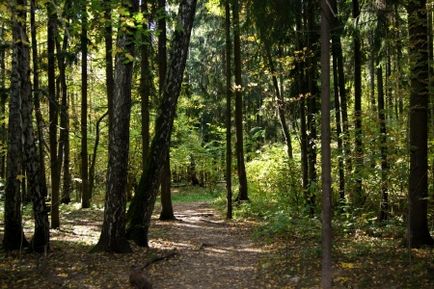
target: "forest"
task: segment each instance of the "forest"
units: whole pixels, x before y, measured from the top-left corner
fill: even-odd
[[[434,50],[433,29],[434,1],[426,0],[101,0],[1,0],[0,5],[0,240],[0,288],[262,288],[434,288]]]

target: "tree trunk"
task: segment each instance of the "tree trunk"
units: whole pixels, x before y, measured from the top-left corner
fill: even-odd
[[[99,144],[100,136],[100,125],[103,119],[108,115],[108,111],[107,111],[97,120],[96,125],[96,130],[95,134],[96,134],[95,140],[92,157],[90,164],[89,175],[89,189],[90,195],[93,195],[94,184],[95,178],[95,169],[97,154]]]
[[[128,225],[127,227],[128,237],[136,242],[139,246],[148,246],[148,232],[152,214],[160,182],[160,177],[163,166],[161,160],[165,158],[168,151],[178,97],[179,97],[183,75],[187,57],[191,31],[196,7],[196,0],[182,0],[180,4],[178,24],[181,28],[174,31],[171,48],[170,59],[166,80],[162,94],[162,100],[160,105],[155,127],[155,135],[151,143],[149,160],[147,166],[142,175],[136,192],[130,205],[128,213]]]
[[[330,8],[326,0],[321,0],[321,6],[322,10],[321,17],[321,101],[321,161],[322,173],[321,177],[322,181],[322,235],[321,288],[326,289],[332,288],[332,281],[333,277],[332,270],[332,213],[331,198],[332,194],[331,185],[331,159],[330,136],[330,48],[330,23],[332,16],[330,12]]]
[[[245,167],[244,152],[243,129],[243,97],[242,92],[243,88],[242,86],[241,63],[241,45],[240,41],[239,2],[238,0],[233,0],[233,16],[234,58],[235,90],[235,122],[236,144],[237,169],[239,181],[239,193],[237,197],[237,201],[244,201],[248,200],[248,192],[246,171]]]
[[[411,82],[409,122],[410,128],[409,136],[410,160],[409,192],[408,197],[409,212],[408,219],[408,240],[410,247],[419,247],[425,245],[433,246],[434,242],[429,232],[427,219],[428,191],[428,162],[427,157],[428,153],[428,106],[429,102],[428,81],[428,61],[426,0],[410,0],[407,7],[409,34],[410,37],[409,42],[410,60]]]
[[[7,144],[7,133],[5,123],[6,125],[6,103],[8,95],[6,85],[6,45],[0,47],[0,123],[1,121],[0,128],[0,145],[5,148]],[[2,151],[0,153],[0,178],[5,179],[6,175],[6,152]],[[4,39],[5,29],[3,24],[0,30],[0,39]]]
[[[46,178],[45,167],[44,135],[43,131],[44,127],[44,123],[41,111],[40,104],[40,94],[41,92],[39,86],[39,64],[37,46],[37,35],[35,19],[36,0],[31,0],[31,11],[30,15],[31,25],[32,59],[33,65],[33,103],[35,111],[36,120],[37,128],[38,148],[39,152],[38,152],[40,160],[39,160],[41,168],[41,176],[43,184],[47,184]]]
[[[87,88],[88,84],[87,80],[88,76],[87,67],[88,69],[88,63],[87,59],[88,55],[87,34],[87,7],[86,0],[83,0],[81,10],[82,15],[81,24],[81,51],[82,55],[81,64],[81,150],[80,154],[81,158],[81,182],[82,208],[89,208],[90,206],[91,197],[89,193],[89,183],[88,185],[89,178],[88,174],[89,170],[88,165],[88,152],[87,131],[88,123],[87,119],[88,109],[88,95]]]
[[[24,235],[22,225],[21,202],[22,202],[20,188],[22,179],[22,148],[22,129],[21,114],[20,110],[21,106],[21,96],[26,93],[30,93],[30,88],[29,83],[25,80],[28,76],[25,61],[27,48],[25,47],[27,42],[24,31],[26,14],[25,1],[22,0],[10,1],[10,8],[12,12],[13,53],[12,58],[11,86],[10,95],[8,131],[13,133],[8,133],[7,160],[7,175],[5,193],[4,227],[3,248],[7,251],[20,249],[29,245]]]
[[[114,85],[113,98],[110,104],[109,111],[109,152],[107,186],[107,190],[105,199],[104,220],[101,235],[98,244],[94,247],[94,251],[103,251],[123,253],[132,251],[125,234],[125,218],[126,196],[128,164],[129,144],[129,128],[131,108],[131,91],[133,60],[135,52],[134,43],[134,32],[130,26],[127,26],[128,16],[123,15],[121,18],[121,24],[126,30],[120,29],[117,38],[117,50],[114,77]],[[121,2],[124,8],[129,9],[131,15],[138,10],[138,3],[134,0],[125,0]]]
[[[33,203],[33,213],[35,221],[35,231],[31,243],[32,249],[38,252],[47,252],[49,245],[49,230],[48,211],[46,207],[47,188],[43,177],[40,159],[34,137],[32,119],[33,102],[32,98],[30,78],[30,55],[29,46],[27,45],[21,45],[18,59],[19,65],[19,73],[21,85],[20,91],[21,103],[21,115],[23,139],[23,150],[26,178],[29,185],[27,189]],[[19,25],[20,34],[23,42],[28,43],[25,25],[26,18],[25,14],[21,16],[23,20]],[[22,1],[21,5],[25,5],[27,1]]]
[[[226,218],[228,219],[232,219],[233,212],[232,203],[232,137],[232,120],[231,122],[232,112],[232,76],[231,63],[232,47],[230,31],[231,26],[230,13],[230,0],[225,0],[225,36],[226,40],[225,47],[225,55],[226,61],[225,65],[226,73],[226,117],[225,121],[226,129],[226,169],[225,171],[227,207]]]
[[[158,28],[160,33],[158,37],[158,46],[159,80],[159,99],[161,102],[167,70],[167,42],[166,13],[166,0],[159,0],[158,7],[161,13],[160,18],[158,22]],[[171,189],[170,156],[170,145],[165,155],[167,155],[167,158],[165,158],[164,167],[161,176],[161,202],[162,210],[160,216],[160,220],[172,220],[176,218],[173,214],[173,209],[171,199]]]
[[[265,47],[266,58],[272,77],[273,86],[275,90],[276,97],[277,103],[277,109],[279,120],[282,130],[287,148],[287,155],[290,160],[294,159],[293,158],[292,146],[292,142],[289,128],[286,119],[285,112],[286,114],[285,106],[285,102],[280,89],[279,86],[276,74],[276,70],[273,61],[271,53],[271,49],[268,43],[264,43]]]
[[[55,70],[55,39],[57,35],[57,17],[54,5],[51,1],[47,3],[48,19],[47,37],[48,69],[48,88],[49,110],[49,141],[50,155],[51,177],[51,227],[55,229],[60,227],[59,212],[59,200],[60,178],[60,166],[57,160],[57,140],[58,118],[58,103],[56,95]]]
[[[150,98],[154,90],[153,85],[153,77],[150,63],[151,53],[151,39],[149,27],[147,27],[144,31],[142,38],[143,43],[141,49],[141,61],[140,84],[141,108],[141,124],[142,146],[142,171],[146,166],[146,164],[149,153],[150,131],[149,133],[150,119],[149,113],[150,109]],[[147,4],[148,6],[148,1],[142,1],[142,13],[145,18],[149,18]]]
[[[361,67],[361,49],[359,25],[358,25],[360,13],[359,1],[357,0],[352,1],[353,7],[353,19],[354,19],[356,28],[353,36],[354,70],[354,100],[355,132],[355,138],[354,157],[355,161],[354,174],[354,188],[352,198],[353,205],[357,207],[361,206],[363,197],[362,194],[362,176],[363,160],[362,127],[362,109],[361,104],[362,90]]]

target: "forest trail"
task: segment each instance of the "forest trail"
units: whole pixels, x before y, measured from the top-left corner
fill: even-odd
[[[207,203],[199,202],[197,203],[184,203],[176,204],[175,211],[176,221],[163,222],[156,219],[152,226],[150,236],[150,246],[159,249],[175,249],[179,252],[177,256],[166,261],[155,263],[148,267],[147,271],[154,288],[202,289],[209,288],[265,288],[258,273],[259,261],[267,254],[267,250],[252,241],[251,236],[252,225],[247,222],[235,222],[227,221]]]

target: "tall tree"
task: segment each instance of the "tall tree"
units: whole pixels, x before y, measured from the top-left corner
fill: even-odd
[[[23,160],[22,156],[23,150],[22,138],[21,107],[21,99],[23,95],[30,92],[29,82],[25,81],[27,76],[26,59],[28,51],[26,47],[28,42],[25,35],[26,17],[26,11],[25,0],[17,0],[9,2],[12,15],[12,20],[13,46],[10,97],[8,131],[13,133],[8,133],[7,160],[7,173],[5,195],[4,229],[3,246],[4,250],[16,250],[29,245],[23,233],[21,206],[22,198],[20,188],[23,180],[22,173]]]
[[[158,37],[158,47],[159,81],[159,100],[161,101],[162,96],[163,92],[167,69],[167,43],[166,4],[166,0],[158,0],[158,6],[160,13],[160,17],[158,21],[159,36]],[[173,211],[172,203],[171,198],[171,179],[170,156],[170,144],[169,144],[166,158],[164,161],[164,167],[161,176],[161,203],[162,209],[160,215],[160,220],[171,220],[175,219]]]
[[[38,48],[37,38],[37,34],[35,18],[36,0],[31,0],[30,16],[31,28],[31,39],[32,53],[33,75],[33,99],[36,119],[37,127],[37,136],[39,145],[38,145],[40,161],[42,178],[44,183],[46,184],[45,164],[45,159],[44,157],[45,153],[43,143],[44,145],[44,136],[43,129],[44,125],[41,111],[40,102],[40,96],[41,92],[39,86],[39,60],[37,46]]]
[[[226,42],[225,46],[226,68],[226,133],[226,169],[225,173],[227,196],[227,210],[226,219],[232,219],[232,151],[232,120],[231,122],[232,114],[232,70],[231,63],[232,48],[230,28],[231,28],[230,11],[230,0],[225,0],[224,4],[225,6],[225,37]]]
[[[362,109],[361,105],[362,89],[361,66],[361,44],[359,26],[360,9],[358,0],[354,0],[352,3],[352,14],[355,25],[353,36],[354,71],[354,100],[355,130],[355,144],[354,153],[355,157],[354,177],[355,181],[352,199],[354,205],[357,206],[361,205],[362,199],[362,179],[361,172],[363,165],[363,157],[362,134]]]
[[[48,71],[48,88],[49,110],[49,139],[50,157],[51,179],[51,228],[60,228],[59,209],[59,200],[60,178],[60,166],[57,160],[57,142],[58,120],[58,103],[56,95],[55,63],[55,39],[57,36],[57,16],[56,12],[55,1],[49,1],[47,4],[48,19],[47,36]]]
[[[410,61],[411,81],[409,122],[410,128],[409,138],[410,158],[409,193],[408,194],[408,240],[410,247],[419,247],[425,245],[434,246],[434,241],[430,235],[428,227],[427,215],[428,177],[428,162],[427,158],[428,146],[428,110],[429,98],[428,85],[429,81],[428,76],[428,57],[426,0],[409,0],[407,6],[408,20]]]
[[[128,165],[129,143],[129,128],[131,108],[131,90],[133,61],[135,53],[135,28],[127,24],[131,20],[134,13],[138,11],[138,1],[134,0],[123,0],[122,5],[126,11],[120,17],[121,28],[118,33],[117,40],[117,51],[115,60],[114,83],[113,99],[109,102],[109,154],[107,184],[107,189],[105,199],[104,220],[101,234],[98,242],[94,249],[96,251],[104,251],[124,253],[132,251],[125,234],[125,217],[127,178]]]
[[[237,169],[239,181],[239,192],[237,198],[238,201],[244,201],[248,200],[248,195],[247,178],[245,166],[244,153],[243,126],[243,100],[242,89],[243,91],[242,82],[241,57],[240,25],[240,18],[239,20],[240,9],[238,0],[233,0],[232,7],[233,15],[233,26],[234,48],[233,46],[234,54],[234,63],[235,85],[235,122],[236,144]]]
[[[331,201],[332,190],[331,189],[331,159],[330,136],[330,22],[332,21],[331,8],[327,0],[322,0],[321,3],[321,149],[322,171],[321,180],[322,178],[322,259],[321,263],[322,267],[321,278],[321,289],[327,289],[332,288],[332,260],[331,256],[332,246],[332,229],[331,220],[332,216]]]
[[[81,181],[82,208],[89,208],[91,197],[89,194],[88,175],[89,170],[88,167],[88,159],[87,126],[88,102],[88,71],[87,73],[88,65],[88,43],[87,29],[88,24],[87,15],[87,0],[81,0],[81,48],[81,121],[81,153],[80,151],[81,159]]]
[[[0,45],[0,123],[1,121],[0,128],[0,145],[5,148],[7,144],[6,121],[6,103],[8,95],[6,85],[6,44],[2,42]],[[5,179],[6,173],[6,154],[4,150],[0,153],[0,177]],[[0,39],[3,39],[6,31],[3,23],[0,29]]]
[[[182,0],[180,3],[177,22],[171,43],[169,58],[169,63],[166,79],[162,93],[160,106],[155,126],[155,135],[151,143],[149,159],[146,168],[143,172],[136,192],[130,205],[128,212],[128,222],[127,227],[128,237],[136,242],[139,246],[148,246],[148,232],[152,214],[160,182],[160,177],[163,167],[161,160],[165,159],[168,151],[177,103],[180,92],[183,75],[187,58],[191,32],[196,8],[197,0]]]

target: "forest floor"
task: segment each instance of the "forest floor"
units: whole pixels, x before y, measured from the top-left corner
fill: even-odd
[[[8,254],[0,251],[0,288],[45,288],[49,289],[66,288],[84,288],[88,289],[107,288],[131,288],[128,279],[131,272],[159,256],[169,256],[163,260],[152,263],[143,270],[155,289],[201,289],[226,288],[230,289],[281,288],[318,288],[320,273],[320,222],[316,220],[293,220],[284,236],[274,235],[273,228],[251,219],[225,220],[221,213],[206,199],[194,198],[174,202],[176,221],[163,222],[158,220],[158,215],[154,215],[150,235],[150,250],[132,245],[134,254],[88,253],[98,240],[104,211],[100,208],[80,209],[78,203],[62,207],[61,230],[51,230],[51,250],[45,255],[24,252]],[[430,249],[409,250],[402,246],[397,238],[401,232],[397,232],[396,227],[384,227],[377,229],[369,225],[369,230],[358,230],[343,234],[338,225],[335,232],[334,261],[334,288],[434,288],[434,251]],[[25,235],[32,236],[32,225],[31,214],[25,212]],[[0,241],[3,237],[3,224],[0,223]]]

